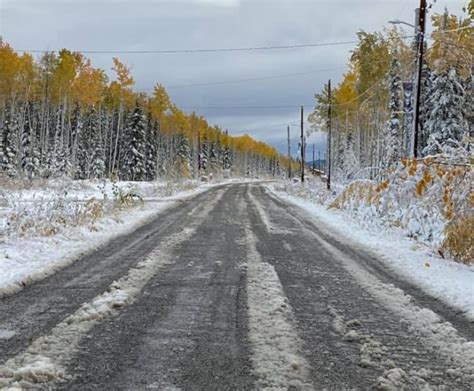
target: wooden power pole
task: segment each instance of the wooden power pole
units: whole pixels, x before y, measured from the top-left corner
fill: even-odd
[[[301,181],[304,182],[304,157],[305,146],[304,133],[304,128],[303,111],[304,109],[302,105],[301,107]]]
[[[291,170],[291,152],[290,133],[290,127],[288,124],[287,129],[287,134],[288,152],[288,177],[290,180],[292,175]]]
[[[418,136],[420,124],[420,105],[421,95],[422,73],[423,64],[424,44],[424,39],[426,20],[426,0],[420,0],[420,5],[418,19],[418,23],[417,42],[418,46],[417,51],[417,69],[416,78],[415,101],[414,110],[413,127],[411,144],[412,146],[412,156],[417,159],[418,153]]]
[[[327,154],[326,158],[327,174],[326,172],[327,178],[327,189],[330,190],[331,184],[331,131],[332,133],[331,125],[332,127],[331,120],[331,81],[329,78],[328,85],[328,127]]]

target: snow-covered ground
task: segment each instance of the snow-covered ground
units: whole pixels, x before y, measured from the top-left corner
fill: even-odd
[[[386,227],[382,229],[380,225],[367,225],[361,226],[360,222],[354,218],[347,212],[327,207],[327,203],[321,203],[322,193],[313,192],[311,200],[285,192],[279,184],[267,186],[275,195],[301,208],[316,219],[320,228],[345,239],[360,247],[369,249],[393,271],[416,284],[429,294],[440,299],[449,305],[464,312],[468,318],[474,320],[474,266],[470,266],[443,259],[437,256],[429,246],[406,237],[405,233],[399,229]]]
[[[0,197],[0,297],[21,290],[23,286],[43,278],[72,263],[79,258],[97,249],[117,237],[131,232],[154,218],[164,210],[184,198],[194,195],[220,183],[200,183],[189,181],[176,183],[162,182],[117,182],[66,181],[59,180],[40,183],[30,186],[3,186]]]

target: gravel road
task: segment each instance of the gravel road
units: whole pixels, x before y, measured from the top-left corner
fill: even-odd
[[[411,389],[470,390],[474,381],[474,326],[467,319],[391,272],[374,255],[321,225],[318,221],[273,195],[262,183],[223,185],[182,201],[130,235],[122,237],[52,276],[31,285],[15,295],[0,299],[0,387],[76,390],[223,390],[286,389],[302,390],[383,389]]]

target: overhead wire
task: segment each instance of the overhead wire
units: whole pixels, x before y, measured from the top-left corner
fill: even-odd
[[[226,52],[258,51],[277,50],[308,48],[345,45],[357,43],[359,40],[346,40],[348,41],[327,42],[323,42],[303,44],[285,45],[265,46],[225,48],[215,48],[193,49],[175,49],[153,50],[75,50],[73,51],[85,54],[169,54],[192,53],[203,53]],[[45,53],[58,52],[58,50],[30,49],[31,50],[22,49],[17,52],[41,53]]]

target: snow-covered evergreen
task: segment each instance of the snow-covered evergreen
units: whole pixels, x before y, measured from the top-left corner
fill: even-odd
[[[386,166],[391,166],[397,163],[402,156],[402,146],[401,117],[403,93],[400,72],[400,65],[398,59],[395,57],[392,61],[389,78],[389,106],[390,118],[386,125],[386,142],[384,146],[385,154],[384,158]]]
[[[430,155],[440,153],[451,154],[455,149],[459,148],[464,135],[468,133],[468,125],[467,120],[468,116],[465,90],[458,77],[455,69],[452,68],[435,75],[432,86],[428,94],[427,105],[427,119],[425,125],[426,131],[429,135],[427,144],[423,151],[424,155]]]
[[[100,179],[104,177],[106,171],[105,160],[104,140],[103,133],[105,130],[103,116],[100,112],[100,118],[98,121],[100,125],[91,136],[92,138],[92,144],[93,152],[91,160],[90,178],[95,178]]]
[[[32,143],[33,132],[30,121],[30,114],[29,105],[25,107],[23,117],[23,124],[21,138],[21,168],[28,178],[34,178],[39,170],[38,161],[35,155],[34,150]]]
[[[129,114],[124,132],[124,140],[123,147],[124,149],[122,167],[122,173],[123,179],[135,181],[140,181],[145,179],[146,175],[145,163],[146,145],[146,120],[141,107],[137,102],[135,109]]]
[[[0,168],[10,176],[15,176],[17,173],[17,166],[16,164],[19,130],[17,118],[12,112],[12,108],[8,105],[5,110],[5,114],[2,127],[1,138],[2,143],[0,153]]]

